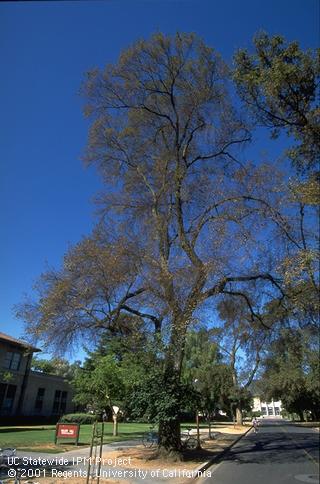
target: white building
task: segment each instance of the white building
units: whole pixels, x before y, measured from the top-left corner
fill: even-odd
[[[251,409],[255,412],[260,412],[262,417],[279,417],[281,416],[282,408],[282,403],[279,399],[279,401],[274,401],[273,399],[269,402],[265,402],[261,401],[260,397],[254,397],[253,400],[253,409]]]

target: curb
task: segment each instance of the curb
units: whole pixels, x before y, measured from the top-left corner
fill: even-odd
[[[202,473],[205,471],[214,464],[215,464],[222,460],[226,453],[238,442],[249,433],[250,429],[251,431],[253,427],[252,425],[247,431],[238,437],[229,445],[225,448],[218,454],[208,461],[199,467],[193,472],[198,473]],[[195,480],[201,479],[201,476],[193,478],[193,481],[197,481]]]

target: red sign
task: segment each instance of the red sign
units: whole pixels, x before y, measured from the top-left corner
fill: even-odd
[[[80,426],[79,424],[62,424],[58,423],[56,426],[56,430],[55,441],[58,439],[64,438],[69,439],[76,439],[78,442]]]

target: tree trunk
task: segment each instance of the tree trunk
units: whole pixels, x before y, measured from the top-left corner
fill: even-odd
[[[167,452],[179,452],[181,449],[180,426],[180,422],[177,420],[172,420],[168,421],[161,421],[159,424],[159,447]]]
[[[236,421],[237,425],[241,425],[242,427],[243,423],[243,416],[242,409],[240,407],[236,407]]]
[[[167,350],[164,374],[165,380],[165,386],[170,385],[166,389],[168,395],[172,396],[179,391],[178,390],[181,374],[181,369],[183,357],[186,329],[186,324],[182,324],[178,325],[178,321],[174,321],[171,336],[170,344]],[[179,454],[181,451],[181,440],[180,423],[176,409],[174,411],[166,416],[159,422],[159,449],[161,453]],[[180,332],[178,331],[178,327],[180,328]]]
[[[299,410],[298,413],[299,417],[301,422],[304,422],[305,418],[304,420],[304,415],[302,410]]]

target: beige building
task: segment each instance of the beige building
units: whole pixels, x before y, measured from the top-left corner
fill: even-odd
[[[69,382],[61,377],[31,370],[31,362],[33,353],[42,351],[22,341],[18,340],[0,332],[0,417],[9,416],[36,416],[52,417],[61,415],[65,413],[70,413],[74,411],[74,406],[72,402],[72,388]]]
[[[273,399],[269,402],[265,402],[261,401],[260,397],[254,397],[253,400],[253,406],[252,410],[255,412],[260,412],[262,417],[281,417],[282,406],[282,402],[280,400],[278,401],[274,401]]]

